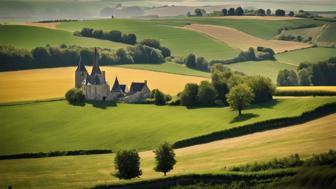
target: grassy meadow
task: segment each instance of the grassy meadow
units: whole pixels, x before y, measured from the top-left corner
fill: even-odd
[[[313,109],[327,103],[336,102],[336,97],[318,97],[314,98],[302,98],[280,99],[267,103],[254,106],[247,110],[243,111],[245,115],[241,118],[237,119],[237,112],[233,111],[227,107],[195,108],[191,109],[181,106],[165,106],[143,105],[119,104],[115,106],[104,107],[93,104],[86,104],[84,107],[68,105],[66,101],[45,102],[19,105],[0,106],[0,154],[11,154],[29,152],[44,152],[62,150],[97,149],[112,149],[113,151],[126,148],[134,148],[140,150],[148,150],[153,148],[159,143],[166,141],[173,143],[179,140],[193,137],[217,131],[266,120],[277,118],[300,115],[302,113]],[[19,114],[20,119],[16,119]]]
[[[199,56],[203,56],[209,59],[225,59],[233,57],[237,55],[239,51],[230,47],[224,43],[214,40],[204,35],[194,32],[172,27],[167,26],[162,23],[156,23],[151,20],[111,19],[103,19],[99,20],[92,20],[77,22],[72,22],[62,23],[57,26],[58,29],[60,29],[72,32],[75,31],[80,31],[82,28],[87,27],[98,29],[107,30],[119,30],[123,32],[130,33],[136,33],[138,41],[141,41],[142,39],[151,38],[160,40],[163,46],[169,47],[174,55],[185,56],[189,53],[194,53]]]
[[[38,27],[27,26],[11,25],[0,25],[0,45],[11,45],[18,48],[32,49],[39,46],[46,46],[47,44],[52,45],[59,45],[63,44],[72,45],[77,45],[85,47],[97,47],[115,49],[128,46],[125,44],[90,38],[78,37],[69,32],[65,31],[50,29]]]
[[[305,62],[318,63],[316,62],[327,60],[327,59],[336,55],[336,48],[329,48],[318,47],[314,48],[311,48],[299,50],[297,50],[289,52],[277,54],[276,57],[277,61],[298,66],[300,63]]]
[[[336,119],[336,115],[334,114],[300,125],[243,136],[185,148],[177,149],[176,151],[177,163],[173,171],[168,173],[168,177],[184,174],[193,173],[228,173],[222,169],[226,167],[258,161],[268,161],[275,157],[280,158],[296,153],[305,158],[309,157],[312,153],[318,153],[325,152],[334,147],[336,140],[335,136],[336,128],[332,126]],[[19,189],[28,187],[37,189],[54,188],[62,188],[66,189],[79,188],[85,188],[99,184],[118,183],[131,182],[155,178],[163,178],[162,174],[153,171],[154,163],[154,154],[150,151],[140,152],[141,160],[141,168],[143,172],[142,176],[131,181],[119,180],[111,175],[115,171],[113,163],[114,154],[100,155],[74,156],[33,159],[9,160],[0,160],[0,187],[5,188],[9,185]]]

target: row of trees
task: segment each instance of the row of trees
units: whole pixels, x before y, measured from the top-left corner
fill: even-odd
[[[217,63],[224,64],[230,64],[239,62],[250,61],[272,60],[276,59],[274,57],[275,53],[272,48],[258,47],[255,49],[251,47],[246,51],[242,51],[238,56],[228,60],[212,60],[210,63],[210,65],[217,64]]]
[[[119,151],[116,155],[114,162],[116,171],[115,176],[121,179],[130,179],[141,176],[142,175],[142,171],[140,168],[140,157],[137,151],[133,150],[122,150],[124,151]],[[162,172],[165,177],[167,172],[171,171],[176,163],[175,155],[174,151],[172,147],[169,143],[166,142],[161,145],[155,150],[153,151],[155,154],[156,165],[153,169],[158,172]]]
[[[272,15],[272,11],[269,9],[266,10],[264,9],[251,10],[247,9],[245,11],[242,7],[238,7],[236,8],[231,8],[225,9],[227,8],[222,9],[221,14],[222,12],[222,16],[242,16],[247,15],[252,16],[250,15],[261,16],[270,16]],[[274,13],[275,16],[285,16],[286,14],[285,10],[281,9],[277,9]],[[293,16],[295,15],[293,11],[289,11],[288,14],[288,16]]]
[[[137,43],[137,38],[135,34],[131,33],[130,34],[122,33],[121,31],[115,30],[110,31],[96,30],[92,28],[83,28],[80,32],[76,31],[74,34],[74,35],[86,37],[90,37],[100,39],[109,40],[111,41],[124,43],[133,45]]]
[[[77,46],[70,46],[62,45],[60,46],[55,46],[37,47],[31,50],[31,51],[23,49],[18,49],[11,46],[0,46],[0,71],[20,70],[25,69],[44,68],[55,67],[76,66],[78,63],[80,55],[82,62],[87,65],[91,65],[94,61],[94,48],[85,48]],[[101,65],[131,64],[134,63],[160,63],[164,61],[164,58],[171,55],[171,53],[169,49],[160,45],[160,43],[156,40],[148,39],[135,46],[129,47],[126,49],[121,48],[116,50],[116,51],[108,49],[100,49],[100,53],[99,60]],[[150,44],[148,41],[155,41],[159,44],[158,47]]]
[[[336,57],[332,57],[325,61],[323,61],[316,63],[301,63],[297,69],[297,73],[293,70],[281,70],[278,75],[277,80],[278,85],[283,86],[299,86],[297,85],[306,86],[329,86],[336,85],[336,76],[335,78],[336,70]]]
[[[187,84],[184,89],[179,95],[180,99],[182,105],[190,107],[195,106],[213,106],[219,104],[229,104],[233,109],[238,110],[240,116],[241,110],[247,106],[252,103],[260,103],[272,100],[272,96],[275,90],[275,88],[270,79],[260,76],[245,76],[244,74],[237,72],[233,72],[228,68],[222,65],[218,64],[212,68],[212,77],[211,82],[206,81],[202,81],[199,85],[191,83]]]

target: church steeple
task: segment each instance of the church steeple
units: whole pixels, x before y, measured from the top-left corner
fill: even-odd
[[[94,61],[92,70],[91,75],[93,77],[97,74],[102,74],[102,73],[99,66],[98,60],[99,56],[97,52],[97,51],[96,47],[95,50]]]
[[[80,54],[78,65],[76,71],[77,72],[87,72],[86,68],[85,67],[85,66],[81,60],[81,56]]]
[[[122,90],[119,83],[117,76],[114,83],[114,84],[111,91],[120,92]]]

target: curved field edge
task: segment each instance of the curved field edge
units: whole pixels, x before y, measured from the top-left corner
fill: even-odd
[[[305,112],[310,111],[325,104],[334,103],[336,99],[335,97],[317,97],[315,98],[302,98],[280,99],[267,103],[254,106],[244,112],[242,117],[237,118],[237,113],[226,107],[188,109],[182,106],[163,106],[119,104],[113,107],[106,106],[95,106],[95,104],[90,104],[80,107],[69,105],[64,101],[60,101],[37,103],[24,105],[0,106],[0,119],[2,124],[0,126],[0,154],[4,155],[9,154],[73,150],[86,149],[110,149],[114,151],[127,148],[130,149],[147,150],[155,148],[156,145],[166,140],[171,143],[204,135],[211,133],[273,119],[298,116]],[[43,145],[39,144],[43,141]]]
[[[168,176],[180,176],[194,174],[227,174],[222,168],[255,162],[262,162],[271,160],[277,158],[287,157],[292,154],[297,153],[304,159],[308,158],[314,153],[323,153],[333,148],[336,141],[334,123],[336,119],[336,114],[332,114],[300,125],[257,133],[234,138],[221,140],[209,143],[178,149],[175,150],[177,160],[177,164],[172,171],[168,173]],[[62,188],[66,189],[75,188],[86,188],[98,185],[124,184],[142,181],[152,179],[162,178],[164,174],[155,172],[153,168],[155,164],[154,153],[151,151],[139,152],[141,159],[141,167],[143,174],[140,178],[136,178],[131,180],[120,180],[112,176],[115,171],[113,161],[115,154],[80,156],[71,156],[50,158],[9,160],[0,161],[0,178],[3,179],[0,183],[0,187],[6,188],[10,184],[15,188],[20,189],[29,187],[37,189]]]
[[[245,135],[257,132],[260,132],[268,130],[281,128],[290,126],[292,125],[304,123],[326,115],[328,115],[336,112],[336,103],[331,103],[318,107],[311,111],[303,112],[300,116],[288,117],[284,118],[272,119],[247,125],[232,128],[225,130],[212,133],[205,135],[178,141],[173,145],[176,148],[185,147],[200,144],[206,143],[222,139],[231,138]]]

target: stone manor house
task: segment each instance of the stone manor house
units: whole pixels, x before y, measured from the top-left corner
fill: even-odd
[[[88,74],[85,66],[80,59],[78,66],[75,72],[75,87],[82,90],[85,96],[85,100],[106,101],[123,101],[127,103],[143,103],[146,99],[150,97],[151,92],[147,84],[147,81],[141,82],[132,82],[129,91],[126,85],[120,84],[117,76],[111,89],[105,77],[105,71],[101,71],[100,66],[99,68],[97,49],[95,49],[95,54],[93,66],[91,73],[92,74]]]

